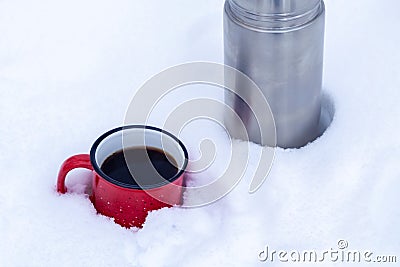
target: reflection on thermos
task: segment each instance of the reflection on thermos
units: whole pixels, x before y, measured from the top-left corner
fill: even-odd
[[[269,103],[274,116],[277,134],[277,145],[281,147],[301,147],[316,137],[321,109],[321,98],[325,13],[325,7],[322,0],[226,0],[224,10],[224,44],[225,64],[235,68],[249,76],[259,87]],[[248,131],[250,140],[262,144],[264,140],[260,140],[257,123],[251,116],[249,107],[243,104],[239,98],[226,95],[226,101],[243,120]],[[238,95],[252,94],[245,89],[238,86],[241,90]]]

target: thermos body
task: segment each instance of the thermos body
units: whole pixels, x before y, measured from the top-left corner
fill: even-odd
[[[325,8],[323,0],[226,0],[224,8],[224,63],[242,72],[248,76],[258,85],[269,104],[275,121],[277,140],[277,145],[284,148],[301,147],[316,137],[321,110],[321,94],[323,67],[324,32],[325,22]],[[247,118],[252,110],[244,108],[237,97],[226,97],[226,101],[240,117]],[[259,139],[255,120],[244,119],[244,123],[249,132],[250,140],[262,144],[263,140]],[[239,94],[252,94],[252,92],[246,92],[246,88],[241,88]],[[248,103],[251,107],[252,103]]]

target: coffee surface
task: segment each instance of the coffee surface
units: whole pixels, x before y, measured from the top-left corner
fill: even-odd
[[[115,180],[126,184],[143,186],[147,187],[161,183],[174,177],[178,172],[177,164],[174,158],[167,153],[159,149],[150,147],[133,147],[128,149],[118,151],[109,156],[103,163],[101,166],[101,170],[108,176]]]

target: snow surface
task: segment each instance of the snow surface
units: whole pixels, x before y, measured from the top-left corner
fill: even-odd
[[[187,1],[181,0],[120,1],[68,0],[19,1],[1,0],[0,5],[0,171],[0,266],[286,266],[290,263],[260,262],[256,256],[266,245],[275,250],[325,250],[336,247],[339,239],[347,240],[351,249],[369,250],[382,255],[396,255],[400,262],[400,166],[400,142],[398,138],[400,119],[400,54],[397,47],[400,42],[400,3],[396,0],[326,0],[327,11],[324,86],[328,106],[333,103],[335,115],[331,125],[321,138],[301,149],[278,149],[272,171],[261,189],[254,194],[247,194],[252,169],[258,160],[252,156],[246,177],[228,196],[211,205],[195,209],[172,208],[151,212],[142,230],[122,228],[106,217],[97,214],[84,192],[89,179],[89,172],[82,170],[73,171],[69,176],[67,185],[72,193],[61,196],[54,191],[58,168],[64,159],[73,154],[87,152],[95,139],[106,130],[122,124],[127,106],[136,89],[148,78],[171,65],[197,60],[222,62],[222,0]],[[211,134],[222,142],[230,141],[217,128],[207,127],[195,131],[199,137],[191,138],[190,132],[183,138],[188,142]],[[341,266],[345,264],[324,262],[323,266]],[[250,144],[254,155],[261,148]],[[196,144],[190,143],[190,150],[195,154]],[[377,264],[377,266],[398,266],[396,264]],[[206,175],[212,177],[217,166]],[[234,146],[248,146],[235,141]],[[233,155],[239,161],[241,155]],[[307,266],[304,262],[295,266]]]

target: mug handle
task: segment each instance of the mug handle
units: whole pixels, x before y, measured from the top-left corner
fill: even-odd
[[[91,164],[90,157],[88,154],[79,154],[70,157],[64,161],[62,165],[58,174],[57,186],[57,190],[58,192],[63,194],[67,192],[67,189],[65,185],[65,180],[68,173],[70,171],[76,168],[85,168],[89,170],[93,171],[93,168]]]

